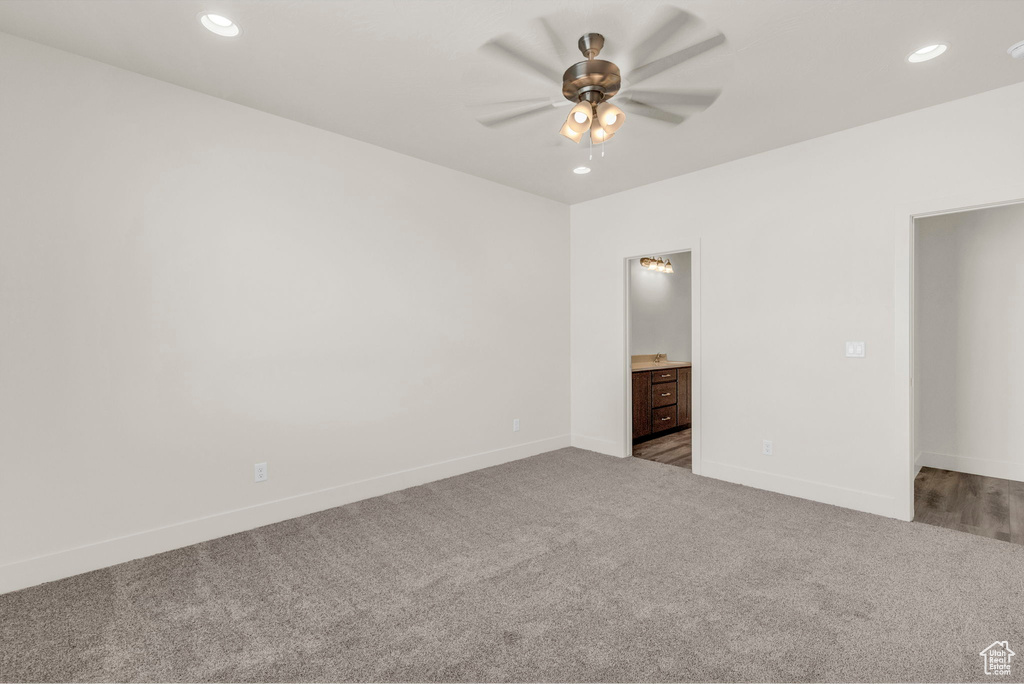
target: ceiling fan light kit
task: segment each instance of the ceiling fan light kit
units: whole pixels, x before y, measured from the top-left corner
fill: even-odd
[[[577,103],[570,112],[560,134],[579,144],[583,134],[589,129],[592,143],[598,144],[609,140],[626,119],[622,110],[606,101],[618,92],[621,85],[621,75],[618,66],[610,61],[595,59],[604,45],[604,37],[597,33],[587,33],[578,40],[578,47],[586,59],[571,66],[563,74],[562,94],[568,101]],[[585,119],[578,114],[586,115]]]

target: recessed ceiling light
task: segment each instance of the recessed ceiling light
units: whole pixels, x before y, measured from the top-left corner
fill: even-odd
[[[221,15],[209,13],[200,14],[200,21],[205,28],[217,35],[225,37],[234,37],[240,34],[240,28],[231,20]]]
[[[580,175],[590,173],[591,169],[586,166],[580,166],[573,169],[573,173]]]
[[[1017,59],[1024,59],[1024,40],[1012,46],[1008,49],[1008,54]]]
[[[906,59],[912,63],[917,63],[927,61],[935,58],[943,54],[948,48],[947,44],[941,43],[926,46],[910,54]]]

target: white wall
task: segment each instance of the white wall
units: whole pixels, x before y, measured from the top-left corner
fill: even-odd
[[[568,210],[565,205],[25,41],[0,34],[0,324],[0,592],[568,444]],[[268,461],[270,481],[253,484],[253,463]],[[522,431],[511,432],[512,418],[521,418]]]
[[[670,274],[650,270],[640,266],[640,260],[631,260],[630,265],[630,355],[667,354],[667,359],[675,361],[691,361],[691,283],[690,252],[665,255],[655,255],[670,260],[674,272]]]
[[[916,223],[915,293],[916,315],[915,345],[916,440],[921,465],[1024,481],[1024,367],[1019,358],[1024,346],[1024,203],[920,219]]]
[[[906,517],[909,494],[909,416],[902,425],[900,387],[909,388],[909,365],[903,375],[901,341],[901,250],[909,238],[909,206],[969,206],[961,198],[1002,191],[1024,197],[1024,83],[819,138],[571,207],[572,440],[615,455],[625,455],[624,258],[700,243],[701,364],[695,366],[695,419],[701,425],[703,455],[702,474],[886,515]],[[866,341],[866,359],[844,358],[844,341]],[[774,441],[774,457],[761,457],[761,440]]]

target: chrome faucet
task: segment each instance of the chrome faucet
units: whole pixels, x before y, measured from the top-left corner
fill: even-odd
[[[659,353],[655,355],[654,363],[656,364],[660,363],[664,360],[666,360],[666,354],[660,353]]]

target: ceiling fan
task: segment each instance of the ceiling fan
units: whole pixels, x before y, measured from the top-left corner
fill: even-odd
[[[588,33],[579,38],[577,46],[585,59],[567,68],[561,76],[536,56],[523,51],[505,36],[485,43],[484,49],[535,75],[561,85],[563,101],[548,98],[502,103],[516,107],[513,111],[477,118],[485,126],[500,126],[532,117],[556,107],[573,105],[559,133],[578,144],[589,131],[591,143],[602,143],[614,136],[625,121],[626,112],[672,125],[679,125],[691,114],[711,107],[721,90],[643,90],[636,88],[638,84],[724,44],[726,39],[720,32],[661,57],[650,59],[694,20],[693,15],[675,7],[669,8],[654,30],[628,55],[634,66],[625,79],[615,63],[597,58],[605,44],[605,37],[598,33]],[[559,58],[566,58],[564,46],[548,19],[539,17],[538,22]],[[665,107],[685,106],[687,115]],[[617,95],[620,108],[609,101]],[[624,80],[628,87],[621,90]]]

